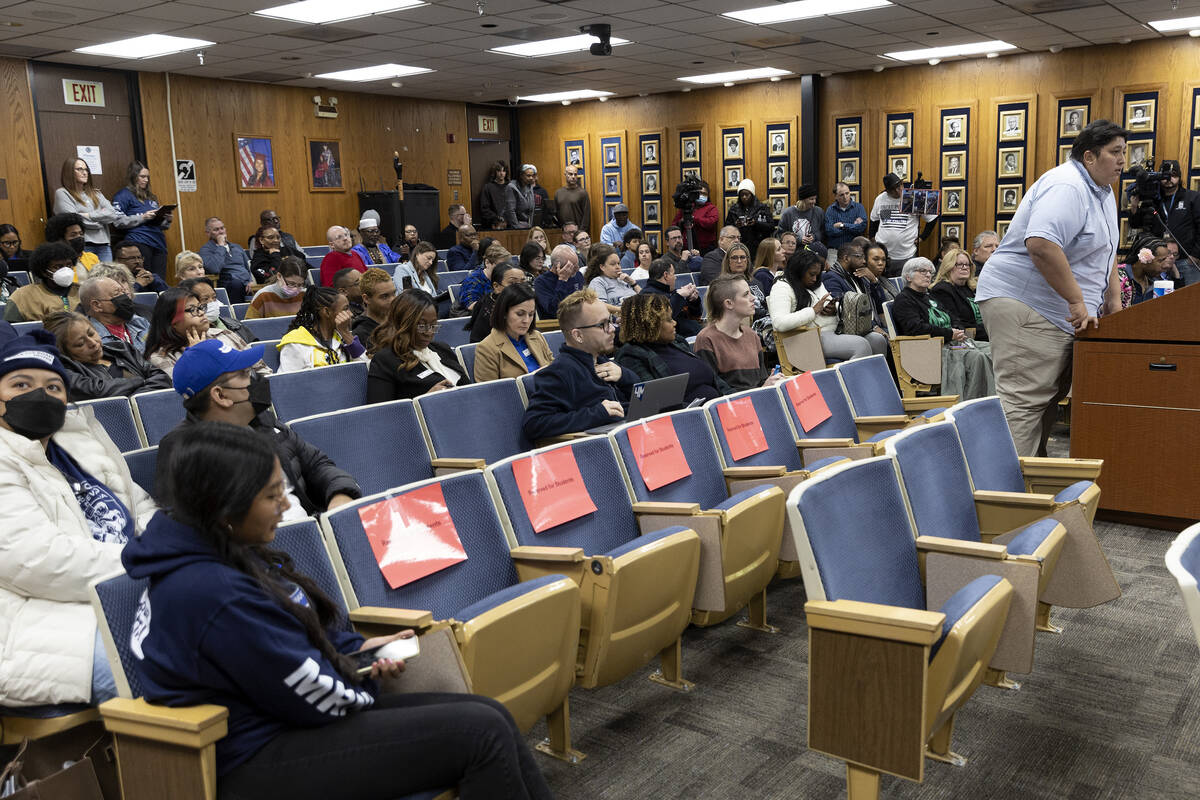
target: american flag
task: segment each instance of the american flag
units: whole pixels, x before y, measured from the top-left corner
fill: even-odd
[[[250,146],[250,140],[246,139],[239,139],[239,163],[242,180],[242,185],[248,185],[254,173],[254,156]]]

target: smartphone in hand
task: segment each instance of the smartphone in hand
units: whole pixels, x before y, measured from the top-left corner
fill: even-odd
[[[410,661],[418,656],[420,651],[419,639],[415,636],[407,638],[393,640],[373,648],[357,651],[349,655],[356,661],[356,671],[360,676],[369,674],[375,662],[382,659]]]

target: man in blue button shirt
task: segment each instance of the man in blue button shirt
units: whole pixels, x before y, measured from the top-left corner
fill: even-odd
[[[245,250],[237,244],[228,240],[225,224],[220,218],[212,217],[205,221],[205,229],[210,239],[197,251],[203,261],[206,274],[217,275],[217,285],[226,289],[232,303],[246,302],[247,290],[253,279],[249,270],[249,257]]]
[[[1045,446],[1057,404],[1070,389],[1073,345],[1076,332],[1095,326],[1101,313],[1113,313],[1121,308],[1115,264],[1119,235],[1116,199],[1110,185],[1119,181],[1126,162],[1127,131],[1107,120],[1097,120],[1077,134],[1069,161],[1043,174],[1027,191],[999,248],[992,254],[980,276],[976,294],[992,344],[996,388],[1019,456],[1032,456]]]

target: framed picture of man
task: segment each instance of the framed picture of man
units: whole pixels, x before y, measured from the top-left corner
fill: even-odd
[[[942,206],[941,213],[959,215],[965,213],[964,196],[964,187],[954,187],[952,188],[943,188],[942,193]]]
[[[682,169],[681,175],[683,180],[687,180],[691,179],[697,181],[701,180],[701,173],[699,167],[688,167]]]
[[[738,185],[742,179],[742,171],[740,166],[725,167],[725,183],[728,190],[736,190]]]
[[[603,158],[605,167],[619,167],[619,146],[615,143],[608,143],[603,145]]]
[[[620,177],[618,173],[611,173],[604,176],[604,194],[609,197],[614,196],[618,197],[621,195],[620,182]]]
[[[1024,173],[1024,148],[1017,147],[1015,148],[1002,148],[998,151],[999,165],[999,176],[1004,178],[1023,177]]]
[[[743,159],[743,133],[727,133],[723,135],[723,153],[725,159]]]
[[[998,238],[1003,242],[1003,240],[1006,235],[1011,222],[1007,221],[998,221],[996,224],[996,233]]]
[[[620,203],[616,202],[610,202],[606,201],[604,205],[605,207],[605,222],[609,221],[613,219],[613,209]]]
[[[768,194],[768,203],[775,219],[779,219],[788,205],[789,199],[787,194]]]
[[[649,170],[642,173],[642,193],[649,195],[657,195],[660,191],[660,174],[658,170]]]
[[[853,158],[840,158],[837,162],[837,173],[839,181],[849,184],[855,184],[859,183],[859,158],[855,157]]]
[[[648,141],[642,143],[642,164],[647,165],[659,165],[658,143],[653,141]]]
[[[566,155],[567,165],[570,166],[582,167],[582,146],[568,146],[566,149]]]
[[[1140,165],[1154,157],[1154,140],[1150,140],[1134,140],[1128,142],[1127,157],[1127,165],[1130,169],[1135,165]]]
[[[696,162],[700,161],[700,141],[699,136],[692,136],[681,138],[681,162]]]
[[[966,115],[950,115],[943,117],[942,144],[949,145],[960,144],[964,144],[966,140],[965,129],[966,131]]]
[[[860,127],[859,123],[850,123],[838,125],[838,152],[852,152],[859,149],[860,131]]]
[[[1155,100],[1137,100],[1135,101],[1127,101],[1125,105],[1125,127],[1129,130],[1135,132],[1147,132],[1153,130],[1154,124]]]
[[[909,177],[911,155],[897,156],[893,155],[888,157],[889,172],[896,174],[902,180],[907,181]]]
[[[964,166],[965,158],[965,151],[950,151],[942,153],[942,176],[943,180],[956,180],[965,178]]]
[[[769,188],[786,188],[787,184],[786,165],[780,164],[771,164],[769,168],[768,185]]]
[[[250,192],[259,191],[273,191],[277,189],[274,170],[272,140],[269,136],[253,134],[234,134],[235,152],[235,170],[238,191]]]
[[[955,223],[941,223],[940,237],[943,239],[950,238],[962,243],[962,228],[961,223],[953,222]]]
[[[648,225],[658,224],[660,221],[660,200],[643,201],[643,224]]]
[[[321,140],[306,138],[310,181],[309,188],[311,192],[331,192],[344,191],[341,167],[340,141],[335,139]]]
[[[1025,129],[1026,113],[1024,109],[1004,111],[1000,113],[999,128],[999,141],[1018,141],[1025,138]]]
[[[910,120],[893,120],[889,125],[889,135],[888,146],[893,148],[906,147],[911,147],[910,124]]]
[[[1075,137],[1088,123],[1088,105],[1064,106],[1060,108],[1059,127],[1059,137]]]
[[[789,131],[784,129],[770,131],[769,156],[773,157],[788,156],[790,153]]]
[[[999,213],[1011,213],[1017,210],[1023,191],[1023,187],[1019,185],[1002,185],[997,188],[997,208]]]
[[[1060,165],[1067,162],[1070,158],[1073,145],[1069,144],[1060,145],[1058,149],[1058,164]]]
[[[645,232],[645,239],[649,244],[653,253],[658,254],[662,251],[659,250],[659,236],[658,232]]]

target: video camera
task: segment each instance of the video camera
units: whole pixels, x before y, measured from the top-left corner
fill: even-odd
[[[1129,196],[1137,196],[1141,205],[1158,203],[1161,199],[1161,181],[1170,174],[1155,170],[1153,159],[1149,159],[1140,165],[1134,165],[1129,171],[1134,180],[1128,191]]]
[[[700,196],[704,191],[702,184],[695,178],[689,177],[677,185],[672,196],[673,202],[677,209],[686,213],[694,210]]]

